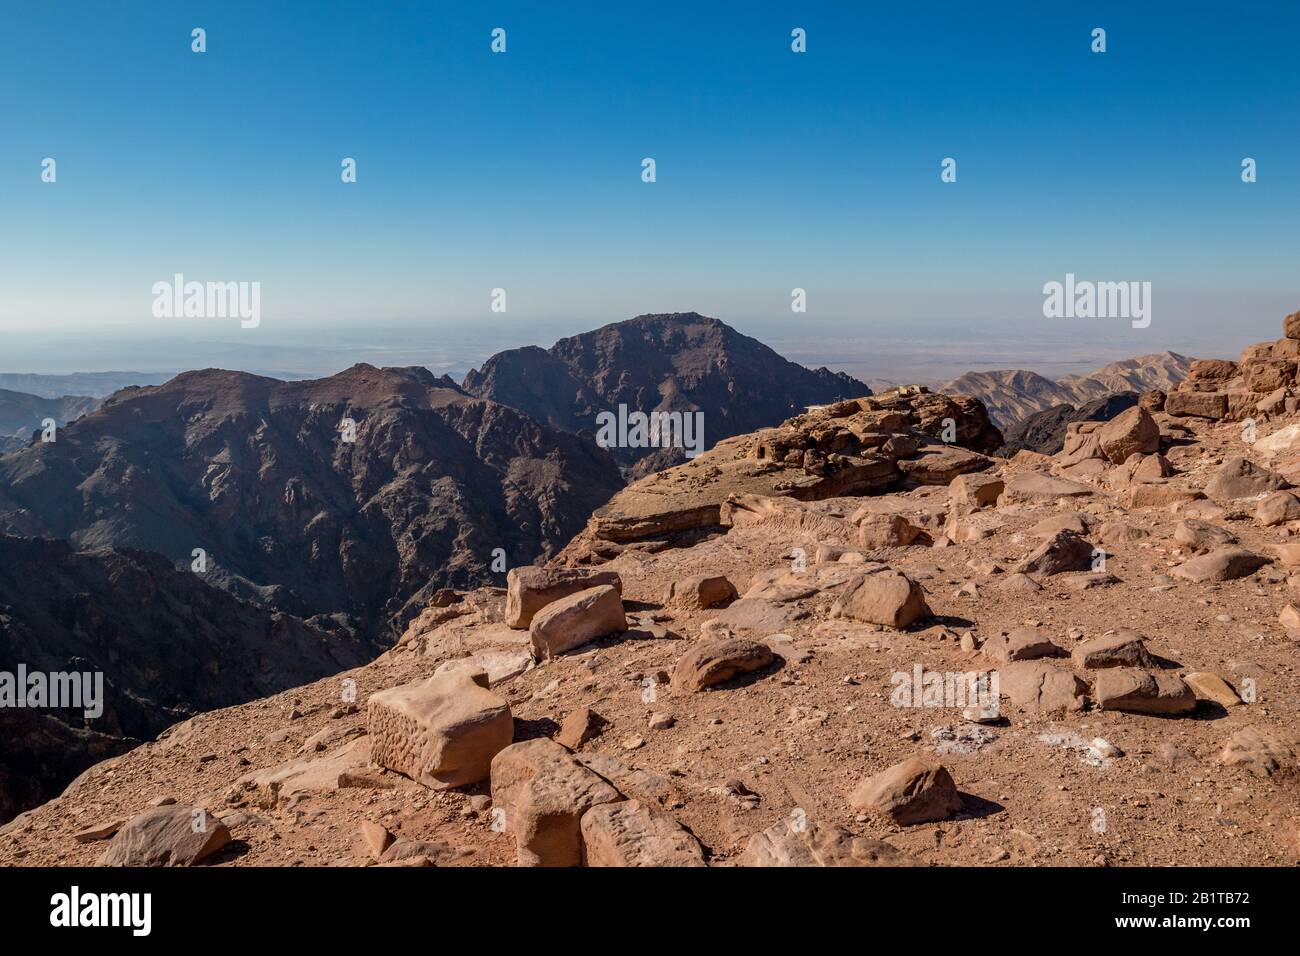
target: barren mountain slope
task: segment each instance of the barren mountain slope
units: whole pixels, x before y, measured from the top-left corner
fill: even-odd
[[[371,638],[399,632],[409,614],[439,587],[488,581],[497,548],[512,563],[525,563],[559,549],[622,483],[612,459],[589,440],[539,425],[514,409],[464,395],[422,369],[382,369],[361,364],[327,379],[288,382],[222,370],[188,372],[159,387],[127,388],[61,432],[56,440],[0,457],[0,533],[68,539],[78,548],[131,547],[155,551],[188,568],[201,548],[208,582],[295,615],[338,614]]]

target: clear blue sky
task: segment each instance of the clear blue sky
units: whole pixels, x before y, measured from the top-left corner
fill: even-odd
[[[1177,331],[1250,324],[1273,336],[1284,305],[1300,309],[1297,215],[1300,211],[1300,5],[1204,3],[702,3],[146,2],[4,4],[0,26],[0,329],[149,322],[150,285],[179,271],[191,278],[261,280],[264,326],[286,329],[333,323],[489,322],[488,290],[505,286],[513,318],[568,321],[574,330],[648,311],[697,308],[738,325],[789,322],[790,288],[807,287],[810,309],[799,331],[915,321],[919,337],[948,321],[1041,322],[1041,284],[1064,275],[1155,283],[1155,324],[1134,351],[1179,346]],[[357,158],[359,183],[338,181],[343,156]],[[1258,159],[1259,183],[1240,182],[1242,157]],[[57,158],[58,183],[40,183],[40,160]],[[940,183],[939,162],[957,158],[958,183]],[[490,30],[507,29],[508,53],[490,53]],[[808,53],[790,52],[791,28],[807,29]],[[207,29],[208,53],[190,52],[192,27]],[[1090,30],[1108,30],[1108,53],[1090,52]],[[640,160],[655,157],[659,182],[641,183]]]

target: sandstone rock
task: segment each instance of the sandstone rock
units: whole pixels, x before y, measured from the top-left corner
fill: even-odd
[[[1032,593],[1042,591],[1043,587],[1026,574],[1017,572],[1009,575],[996,585],[997,590],[1012,593]]]
[[[486,778],[494,755],[512,742],[513,720],[508,702],[488,689],[485,673],[452,672],[375,693],[368,700],[367,723],[371,746],[371,759],[379,766],[398,772],[432,789],[441,790],[473,784]]]
[[[494,808],[502,811],[506,828],[515,838],[518,864],[522,866],[578,866],[582,859],[581,817],[592,807],[621,800],[621,794],[604,779],[582,765],[562,746],[544,737],[508,746],[493,758],[491,770],[492,799]]]
[[[1015,503],[1048,501],[1063,497],[1079,497],[1094,494],[1094,489],[1087,485],[1039,473],[1031,472],[1016,475],[1007,482],[1004,490],[999,499],[999,506]]]
[[[435,866],[454,860],[459,854],[449,845],[437,842],[403,839],[397,839],[380,856],[379,863],[384,866]]]
[[[582,815],[580,826],[586,865],[596,867],[701,867],[705,865],[702,850],[696,838],[667,813],[648,807],[635,800],[597,805]]]
[[[860,522],[858,530],[858,544],[865,549],[872,550],[882,548],[906,546],[912,544],[920,533],[920,529],[913,526],[899,514],[876,514],[867,516]]]
[[[1074,648],[1071,656],[1075,666],[1084,669],[1096,669],[1118,667],[1151,668],[1156,665],[1146,647],[1144,640],[1138,632],[1128,628],[1123,628],[1094,639],[1086,641]]]
[[[922,863],[882,841],[856,836],[840,827],[802,819],[797,825],[782,820],[750,838],[738,864],[748,867],[835,867],[918,866]]]
[[[1191,689],[1176,675],[1133,668],[1112,668],[1097,671],[1093,685],[1093,696],[1100,709],[1140,713],[1161,714],[1187,713],[1195,709],[1196,699]]]
[[[972,507],[984,507],[994,505],[1005,488],[1005,482],[997,476],[979,473],[968,473],[956,477],[949,486],[949,497],[954,504]]]
[[[1204,497],[1201,492],[1193,488],[1183,487],[1165,482],[1148,481],[1131,484],[1126,500],[1127,506],[1132,509],[1151,508],[1155,507],[1166,508],[1188,502],[1192,502]]]
[[[603,717],[588,707],[580,707],[569,713],[563,722],[555,740],[571,750],[579,750],[584,743],[600,734],[609,723]]]
[[[1071,512],[1043,519],[1028,530],[1028,534],[1037,538],[1051,538],[1063,530],[1078,535],[1085,535],[1088,531],[1088,520],[1082,515],[1076,512]]]
[[[530,567],[512,568],[507,575],[507,589],[505,621],[510,628],[528,629],[534,616],[550,603],[578,592],[602,585],[614,587],[621,595],[623,582],[616,572],[581,569]]]
[[[1179,388],[1168,393],[1164,409],[1167,414],[1178,417],[1200,417],[1218,421],[1225,417],[1228,411],[1228,400],[1225,394],[1214,392],[1203,392]]]
[[[1064,651],[1038,630],[1033,628],[1018,628],[1006,635],[997,635],[987,639],[981,649],[983,655],[1001,663],[1006,663],[1048,657],[1064,656]]]
[[[1217,548],[1209,553],[1191,559],[1171,571],[1174,576],[1197,583],[1226,581],[1250,575],[1271,560],[1266,557],[1238,547],[1228,546]]]
[[[1195,672],[1187,674],[1184,678],[1185,683],[1190,687],[1198,700],[1207,700],[1227,708],[1240,706],[1242,702],[1230,685],[1218,675],[1210,672]]]
[[[391,846],[395,839],[394,835],[386,828],[380,824],[369,820],[363,820],[360,825],[360,835],[362,843],[367,853],[376,861],[380,860],[387,849]]]
[[[1229,545],[1237,544],[1238,538],[1226,529],[1206,522],[1193,519],[1187,519],[1180,522],[1175,529],[1174,538],[1176,543],[1196,553],[1203,553]]]
[[[1267,527],[1279,525],[1289,521],[1300,519],[1300,498],[1288,491],[1279,491],[1266,495],[1256,506],[1254,517],[1263,526]]]
[[[848,585],[840,600],[840,606],[845,616],[858,620],[898,629],[904,628],[916,621],[930,616],[931,612],[920,585],[900,572],[890,570],[867,575]]]
[[[1208,383],[1218,386],[1229,381],[1238,375],[1238,363],[1229,360],[1219,359],[1199,359],[1191,362],[1188,369],[1187,380],[1196,383]]]
[[[962,800],[947,769],[928,759],[912,757],[861,782],[851,796],[850,803],[854,808],[881,816],[901,825],[910,825],[946,819],[962,809]]]
[[[627,631],[627,624],[619,591],[610,585],[600,585],[568,595],[552,602],[535,614],[529,628],[530,641],[535,659],[544,660],[600,637]]]
[[[1205,495],[1221,501],[1255,496],[1287,487],[1285,479],[1242,456],[1235,456],[1225,460],[1205,487]]]
[[[1300,742],[1291,734],[1279,728],[1248,726],[1242,728],[1231,735],[1225,745],[1220,757],[1221,762],[1228,766],[1240,766],[1259,777],[1268,777],[1281,770],[1294,771],[1300,768]]]
[[[1300,339],[1300,310],[1286,316],[1283,321],[1283,330],[1285,338],[1294,339]]]
[[[231,843],[231,836],[227,827],[205,810],[177,804],[150,809],[127,822],[112,838],[101,861],[104,866],[193,866]]]
[[[1161,389],[1153,388],[1142,393],[1139,399],[1139,407],[1144,408],[1150,412],[1163,411],[1165,408],[1167,397],[1167,393]]]
[[[74,840],[80,844],[95,842],[111,838],[121,829],[125,821],[119,819],[80,830],[74,834]]]
[[[1097,432],[1100,452],[1113,464],[1122,464],[1135,454],[1152,454],[1159,451],[1160,439],[1159,427],[1149,413],[1141,407],[1134,407],[1127,410],[1103,425]]]
[[[672,684],[687,691],[698,691],[731,679],[739,674],[758,670],[772,663],[774,656],[768,645],[741,638],[712,638],[700,640],[679,659],[673,672]]]
[[[1255,451],[1267,455],[1288,455],[1300,452],[1300,424],[1292,424],[1282,428],[1268,436],[1258,439],[1253,446]]]
[[[670,583],[665,596],[665,604],[694,609],[708,609],[735,599],[739,595],[736,587],[726,576],[701,574]]]
[[[999,689],[1013,704],[1027,710],[1054,713],[1074,712],[1083,708],[1088,690],[1087,684],[1071,671],[1041,660],[1010,663],[999,668]]]
[[[1246,388],[1252,393],[1267,393],[1292,384],[1296,374],[1296,363],[1293,359],[1271,358],[1248,363],[1242,367],[1242,371]]]
[[[1094,548],[1088,541],[1068,531],[1060,531],[1015,566],[1016,572],[1052,575],[1070,571],[1091,570],[1094,559]]]
[[[954,444],[936,443],[923,448],[914,456],[897,460],[896,464],[907,485],[947,485],[959,475],[989,468],[993,462],[988,457]]]

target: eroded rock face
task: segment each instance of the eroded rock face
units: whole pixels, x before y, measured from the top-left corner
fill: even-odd
[[[988,469],[994,463],[984,455],[1001,445],[1001,437],[978,400],[935,394],[915,385],[882,394],[839,402],[805,412],[779,426],[720,441],[716,447],[682,465],[636,481],[594,513],[585,531],[564,550],[563,562],[573,566],[608,559],[641,542],[691,543],[692,536],[722,530],[726,500],[742,496],[787,497],[804,501],[872,493],[896,487],[947,483],[959,475]]]
[[[489,690],[486,673],[452,672],[379,692],[369,697],[367,721],[373,762],[436,790],[465,786],[486,779],[493,757],[513,741],[513,721],[508,701]]]

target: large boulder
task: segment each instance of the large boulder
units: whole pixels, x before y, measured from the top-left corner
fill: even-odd
[[[1185,713],[1196,709],[1196,698],[1190,687],[1177,675],[1134,668],[1111,668],[1097,671],[1093,684],[1093,697],[1099,709],[1154,714],[1172,714]]]
[[[367,724],[373,762],[436,790],[465,786],[486,779],[494,756],[513,741],[513,720],[508,701],[489,690],[485,672],[453,671],[375,693],[368,699]]]
[[[1159,451],[1160,441],[1159,426],[1148,412],[1140,407],[1133,407],[1101,426],[1097,433],[1099,450],[1113,464],[1122,464],[1133,454],[1153,454]]]
[[[1224,461],[1204,489],[1206,495],[1217,500],[1231,500],[1256,496],[1287,487],[1289,483],[1281,476],[1252,462],[1243,456],[1233,456]]]
[[[533,617],[529,627],[530,642],[535,660],[544,660],[600,637],[627,631],[627,623],[619,591],[611,585],[600,585],[565,596],[547,605]]]
[[[909,825],[945,819],[962,809],[962,801],[950,774],[941,764],[922,757],[912,757],[861,782],[850,797],[850,803],[856,809],[878,815],[900,825]]]
[[[523,866],[579,866],[582,860],[581,818],[593,807],[622,800],[622,795],[603,778],[585,767],[564,747],[546,738],[538,738],[506,747],[497,754],[491,765],[491,792],[494,810],[502,811],[506,831],[515,837],[518,865]]]
[[[1072,532],[1063,530],[1056,533],[1028,556],[1017,564],[1014,570],[1019,573],[1053,575],[1064,572],[1092,570],[1095,549],[1091,543]]]
[[[581,569],[530,567],[512,568],[507,575],[507,591],[505,611],[505,624],[514,629],[528,629],[534,616],[547,605],[577,592],[601,585],[613,586],[621,595],[622,585],[620,576],[616,572]]]
[[[848,584],[837,605],[846,617],[897,629],[904,628],[918,620],[929,617],[931,613],[921,586],[901,572],[889,570],[863,576]]]
[[[743,638],[704,638],[690,648],[678,661],[672,677],[673,685],[689,692],[699,691],[711,686],[725,682],[740,674],[758,670],[772,663],[774,654],[768,645]]]
[[[192,866],[212,855],[231,842],[229,829],[205,809],[173,804],[150,809],[133,818],[118,830],[109,844],[100,862],[106,866]]]
[[[1168,393],[1164,409],[1167,414],[1177,417],[1200,417],[1218,421],[1228,414],[1228,395],[1218,392],[1197,391],[1190,389],[1178,388]]]

